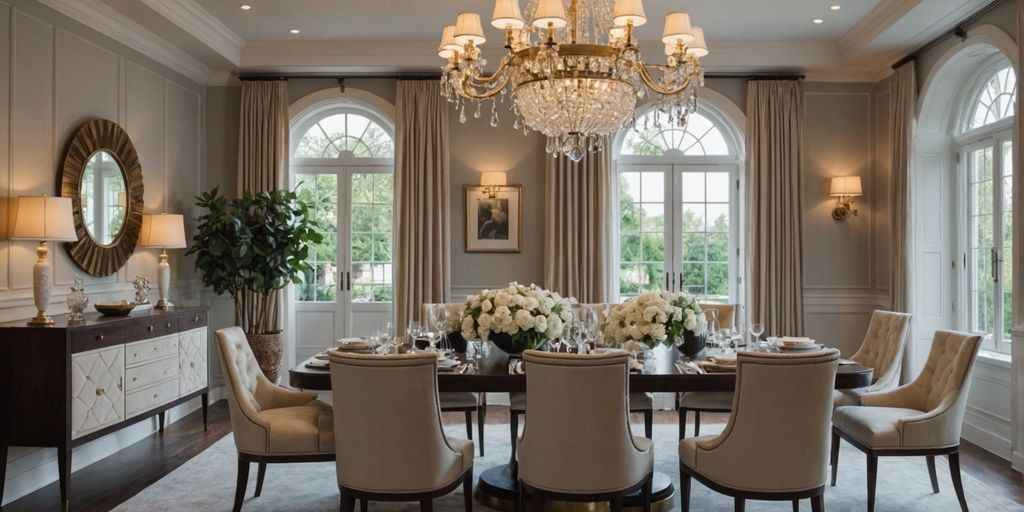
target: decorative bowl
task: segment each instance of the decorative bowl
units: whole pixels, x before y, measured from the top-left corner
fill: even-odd
[[[692,357],[697,356],[700,352],[704,350],[706,343],[706,334],[699,335],[699,336],[690,331],[684,331],[683,337],[685,341],[679,347],[680,352],[687,357]]]
[[[498,348],[510,356],[518,356],[522,354],[522,352],[529,348],[527,341],[523,340],[516,341],[512,336],[506,333],[496,333],[492,332],[489,336],[490,341]]]
[[[122,302],[118,303],[114,303],[102,304],[98,303],[94,304],[94,308],[103,315],[108,316],[126,316],[135,308],[135,304],[127,302]]]

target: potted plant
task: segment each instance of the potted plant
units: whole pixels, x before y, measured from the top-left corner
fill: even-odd
[[[572,307],[576,300],[562,297],[558,294],[533,285],[527,287],[512,281],[506,289],[484,290],[479,294],[468,297],[462,319],[461,332],[466,339],[489,339],[500,349],[510,355],[517,356],[527,349],[538,349],[550,340],[562,336],[565,326],[571,324],[574,318]]]
[[[707,326],[706,320],[695,297],[683,293],[675,294],[667,292],[652,291],[643,293],[613,307],[609,313],[604,330],[606,338],[620,343],[639,342],[651,349],[661,344],[667,347],[679,346],[684,355],[693,356],[703,349]]]
[[[282,356],[282,336],[279,324],[278,292],[290,283],[300,283],[302,273],[313,271],[307,260],[310,244],[322,242],[316,221],[312,218],[309,205],[299,199],[295,191],[277,190],[253,194],[246,192],[242,197],[231,199],[219,194],[218,187],[197,197],[197,205],[207,211],[199,219],[192,245],[187,254],[196,254],[195,266],[202,276],[203,284],[219,295],[227,294],[233,298],[236,322],[244,331],[262,370],[269,380],[276,383]]]

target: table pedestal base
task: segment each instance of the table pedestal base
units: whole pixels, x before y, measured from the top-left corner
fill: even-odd
[[[478,501],[487,507],[504,512],[515,512],[515,503],[518,493],[518,484],[511,471],[510,466],[506,464],[488,469],[480,475],[475,495]],[[669,512],[673,507],[674,489],[669,476],[655,472],[653,478],[651,512]],[[545,509],[550,512],[596,512],[609,510],[609,504],[605,502],[579,502],[547,501]],[[641,493],[638,491],[627,496],[623,503],[623,508],[627,510],[642,511],[643,505]]]

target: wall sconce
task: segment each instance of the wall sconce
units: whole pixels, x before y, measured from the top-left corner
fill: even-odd
[[[497,171],[487,171],[481,173],[481,181],[480,185],[484,188],[484,193],[488,198],[492,199],[496,198],[498,193],[503,186],[507,185],[507,178],[505,172]]]
[[[857,217],[858,211],[853,207],[854,199],[855,198],[863,195],[861,180],[859,176],[843,176],[841,177],[832,177],[830,187],[830,196],[836,197],[836,205],[832,212],[832,216],[834,220],[841,221],[846,220],[851,213]]]

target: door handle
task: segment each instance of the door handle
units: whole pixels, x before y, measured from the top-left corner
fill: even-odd
[[[667,271],[665,274],[665,290],[667,291],[671,291],[669,287],[669,278],[670,280],[669,274]]]
[[[993,282],[999,282],[999,265],[1001,262],[999,255],[999,250],[996,248],[990,248],[991,265],[991,274]]]
[[[672,275],[672,283],[671,290],[669,290],[674,292],[677,291],[676,277],[674,273]]]

